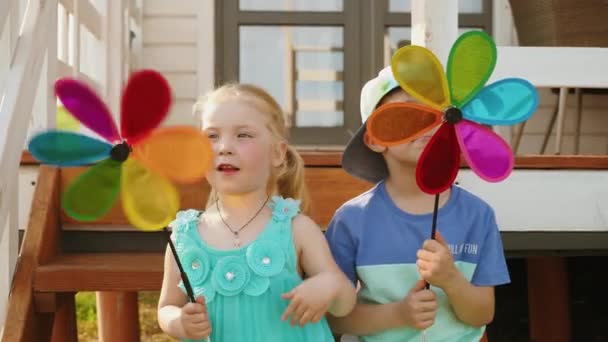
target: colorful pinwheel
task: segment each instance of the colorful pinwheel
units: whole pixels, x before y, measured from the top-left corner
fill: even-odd
[[[60,166],[75,166],[96,163],[69,185],[62,197],[62,206],[66,213],[77,220],[86,221],[96,220],[108,212],[120,193],[125,214],[133,225],[144,230],[156,230],[165,227],[175,216],[179,208],[178,192],[170,181],[188,183],[202,179],[211,164],[213,154],[207,138],[198,128],[187,126],[157,128],[167,114],[172,101],[170,88],[167,82],[159,73],[147,69],[132,74],[124,90],[121,101],[120,134],[107,107],[94,91],[78,80],[66,78],[55,82],[55,92],[67,110],[80,122],[103,138],[106,142],[73,132],[51,130],[34,136],[29,143],[29,152],[42,163]]]
[[[418,46],[406,46],[396,51],[391,63],[394,77],[405,91],[421,103],[399,103],[382,106],[375,111],[367,122],[367,131],[375,142],[388,146],[410,142],[440,125],[421,154],[416,170],[417,183],[424,192],[438,195],[452,185],[459,171],[461,151],[470,168],[482,179],[496,183],[508,177],[513,168],[514,157],[508,144],[491,130],[481,125],[510,125],[527,120],[536,110],[538,103],[538,95],[533,85],[523,79],[511,78],[501,80],[484,87],[496,64],[497,54],[496,46],[490,37],[481,31],[472,31],[461,35],[453,45],[448,59],[447,76],[435,55],[426,48]]]

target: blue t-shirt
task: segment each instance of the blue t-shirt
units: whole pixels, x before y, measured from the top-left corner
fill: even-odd
[[[416,268],[416,254],[425,240],[430,237],[433,213],[418,215],[410,214],[398,208],[387,193],[384,182],[380,182],[373,188],[346,203],[338,209],[329,226],[326,236],[336,262],[353,283],[360,281],[359,301],[366,303],[384,304],[402,300],[420,278]],[[500,235],[492,208],[481,199],[461,188],[453,185],[449,200],[438,211],[437,228],[447,243],[457,267],[472,284],[478,286],[494,286],[510,282]],[[476,328],[465,324],[458,319],[452,309],[444,292],[439,288],[431,287],[437,296],[439,307],[434,325],[425,330],[427,341],[479,341],[486,327]],[[364,342],[421,340],[421,331],[410,328],[400,328],[360,338]]]

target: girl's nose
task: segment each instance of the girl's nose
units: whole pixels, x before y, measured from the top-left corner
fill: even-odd
[[[230,150],[224,149],[220,149],[219,151],[219,155],[232,155],[232,152]]]
[[[218,142],[218,154],[221,155],[229,155],[233,154],[232,145],[230,142],[223,139],[222,141]]]

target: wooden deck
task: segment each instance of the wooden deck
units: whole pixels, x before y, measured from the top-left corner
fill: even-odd
[[[41,165],[28,228],[25,233],[9,302],[9,312],[2,341],[75,341],[74,302],[74,293],[81,291],[99,291],[111,294],[110,301],[117,300],[116,294],[125,293],[130,300],[130,305],[136,305],[136,296],[128,297],[128,293],[147,290],[159,290],[162,277],[162,250],[155,251],[125,252],[90,251],[66,252],[62,243],[64,236],[72,232],[97,233],[104,231],[111,234],[112,227],[124,227],[129,225],[118,204],[107,215],[96,222],[84,225],[71,219],[61,212],[59,205],[59,196],[65,185],[87,168],[58,169]],[[529,284],[529,293],[534,295],[534,300],[530,301],[531,334],[551,337],[569,333],[569,319],[566,301],[568,292],[563,280],[566,274],[561,257],[529,258],[529,272],[534,272],[534,282]],[[303,152],[307,167],[307,180],[314,204],[310,216],[322,226],[327,225],[337,207],[345,201],[369,188],[371,184],[360,181],[346,174],[340,167],[341,153]],[[608,157],[557,157],[531,156],[517,158],[517,167],[521,169],[567,169],[608,170]],[[209,189],[203,181],[200,185],[180,188],[183,208],[202,208]],[[23,160],[24,164],[35,163],[26,153]],[[125,233],[134,234],[149,234],[131,229]],[[554,303],[551,310],[542,309],[549,302]],[[113,315],[120,317],[119,311],[101,313]],[[537,341],[548,341],[551,339],[537,339]],[[547,332],[548,323],[552,328]],[[136,326],[130,329],[140,329]]]

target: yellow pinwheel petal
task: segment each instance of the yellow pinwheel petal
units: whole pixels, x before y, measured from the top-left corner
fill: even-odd
[[[179,208],[179,196],[177,191],[173,185],[165,178],[147,169],[134,158],[129,158],[123,164],[121,181],[123,210],[131,223],[137,228],[148,231],[161,229],[169,224],[174,218]]]
[[[393,57],[391,63],[392,70],[395,78],[404,90],[419,101],[441,111],[450,105],[450,100],[446,77],[442,65],[433,53],[424,47],[411,45],[400,48]]]

